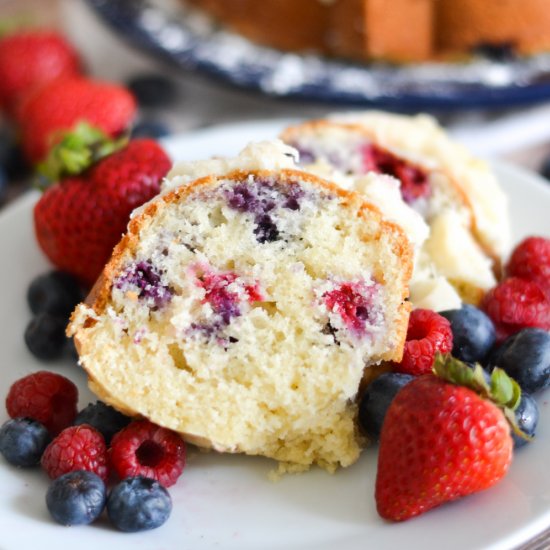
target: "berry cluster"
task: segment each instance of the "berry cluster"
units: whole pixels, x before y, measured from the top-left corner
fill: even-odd
[[[14,382],[6,398],[6,408],[11,418],[0,428],[0,452],[8,462],[21,468],[40,464],[52,481],[46,496],[47,507],[54,519],[65,526],[91,523],[106,509],[111,522],[122,531],[139,531],[158,527],[167,520],[171,510],[171,500],[166,488],[174,484],[184,470],[186,455],[185,444],[178,434],[145,420],[131,420],[104,403],[91,404],[77,413],[78,390],[74,384],[61,375],[46,371],[39,371]],[[120,480],[108,493],[107,485],[112,478]]]
[[[125,86],[93,79],[85,75],[79,54],[63,36],[54,31],[38,29],[14,29],[0,38],[0,111],[4,116],[0,125],[0,206],[7,195],[8,185],[28,178],[34,170],[39,187],[46,190],[36,208],[34,217],[37,240],[43,251],[55,267],[76,277],[85,285],[93,285],[125,228],[132,210],[158,193],[161,179],[165,176],[172,162],[153,139],[169,135],[166,124],[148,116],[152,109],[173,105],[179,96],[174,80],[155,74],[138,74],[131,77]],[[59,342],[60,326],[53,320],[40,318],[36,321],[40,331],[50,331],[52,342]],[[53,349],[39,349],[38,354],[53,354]],[[133,125],[138,116],[142,120]]]
[[[359,408],[359,424],[369,438],[380,441],[376,496],[378,511],[385,518],[399,521],[407,519],[445,502],[488,487],[505,475],[512,457],[512,449],[524,446],[535,436],[539,415],[538,405],[531,394],[550,386],[550,240],[531,236],[516,246],[506,267],[506,278],[486,294],[480,309],[471,305],[439,313],[418,309],[411,313],[402,361],[373,380],[364,391]],[[424,460],[430,455],[430,468],[425,469]],[[477,437],[469,439],[473,429]],[[463,464],[475,465],[464,470]]]

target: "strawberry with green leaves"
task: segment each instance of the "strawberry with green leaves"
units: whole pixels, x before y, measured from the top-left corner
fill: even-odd
[[[12,114],[20,100],[34,90],[56,79],[74,77],[81,73],[81,62],[78,54],[71,44],[60,34],[54,30],[36,29],[26,29],[7,34],[0,41],[0,106]]]
[[[18,113],[18,120],[21,130],[22,147],[26,157],[33,165],[43,161],[53,146],[60,141],[62,135],[76,127],[81,121],[99,129],[111,137],[119,136],[128,130],[135,116],[137,106],[134,97],[122,86],[84,78],[70,78],[68,79],[58,79],[42,87],[25,99],[20,106]]]
[[[147,139],[134,140],[125,145],[123,141],[113,142],[101,132],[86,125],[80,125],[75,133],[67,134],[54,149],[48,162],[41,166],[41,171],[56,183],[48,185],[34,209],[34,222],[36,238],[42,250],[56,267],[75,276],[84,284],[91,285],[99,275],[125,230],[131,213],[134,209],[158,194],[161,182],[171,166],[170,158],[155,141]]]
[[[394,521],[403,521],[423,513],[442,504],[491,487],[504,477],[512,461],[513,441],[511,435],[511,426],[515,433],[520,433],[516,425],[513,411],[521,401],[521,391],[517,383],[496,367],[489,380],[479,364],[473,369],[452,357],[439,355],[434,366],[434,374],[423,375],[409,383],[397,394],[388,411],[381,432],[375,497],[378,512],[383,518]]]

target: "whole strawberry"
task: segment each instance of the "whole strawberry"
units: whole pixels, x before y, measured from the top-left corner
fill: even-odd
[[[42,87],[23,101],[18,113],[18,120],[20,124],[23,150],[28,160],[34,164],[44,160],[53,145],[59,142],[63,133],[73,129],[80,122],[85,122],[101,130],[109,136],[114,137],[126,131],[133,120],[136,110],[136,104],[132,95],[123,87],[113,84],[83,78],[57,79]]]
[[[154,141],[146,139],[133,140],[121,149],[106,156],[81,174],[63,177],[59,182],[47,188],[34,209],[35,234],[41,249],[56,267],[75,276],[85,284],[91,285],[99,275],[125,230],[132,210],[149,200],[159,192],[161,181],[171,166],[171,161],[161,147]],[[79,137],[72,134],[67,136],[62,144],[53,152],[52,159],[53,167],[57,162],[68,162],[72,172],[78,172],[80,168],[93,161],[93,155],[104,147],[109,148],[109,141],[101,145],[79,148]],[[80,127],[81,133],[93,132],[89,127]],[[71,141],[77,142],[71,149]]]
[[[519,386],[500,369],[494,369],[489,386],[479,365],[473,370],[460,361],[447,357],[439,356],[434,370],[442,377],[431,374],[424,375],[407,384],[397,395],[389,408],[381,432],[375,495],[378,512],[383,518],[395,521],[402,521],[421,514],[444,503],[491,487],[505,475],[511,463],[513,443],[507,418],[514,419],[510,409],[517,407],[521,398]]]
[[[0,73],[2,77],[0,81],[0,105],[8,111],[13,112],[20,98],[41,86],[56,79],[77,76],[80,72],[81,64],[77,52],[58,32],[47,30],[25,30],[8,35],[0,40]]]

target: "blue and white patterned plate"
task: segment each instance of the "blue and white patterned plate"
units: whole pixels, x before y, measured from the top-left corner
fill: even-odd
[[[359,64],[329,59],[313,55],[298,55],[260,46],[216,26],[207,18],[173,0],[87,0],[88,4],[122,37],[135,46],[170,61],[182,69],[200,71],[236,86],[256,90],[272,96],[289,97],[343,104],[378,106],[404,110],[429,110],[486,107],[499,108],[542,101],[550,99],[550,53],[527,58],[500,60],[479,56],[466,63],[429,63],[401,66],[392,66],[385,64]]]

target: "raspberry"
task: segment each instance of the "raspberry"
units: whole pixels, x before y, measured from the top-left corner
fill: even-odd
[[[400,158],[392,153],[372,144],[370,144],[363,149],[363,154],[364,168],[366,172],[371,171],[378,173],[392,175],[401,182],[401,194],[404,201],[408,204],[410,204],[421,198],[427,198],[431,193],[430,183],[426,171],[412,163]]]
[[[158,426],[146,420],[137,420],[116,434],[111,441],[111,463],[114,470],[122,480],[128,477],[141,476],[151,478],[156,480],[165,487],[169,487],[175,483],[181,474],[185,466],[186,452],[185,444],[179,435],[172,431]]]
[[[60,433],[48,446],[44,452],[41,462],[42,467],[50,478],[54,479],[69,472],[80,470],[90,471],[106,481],[108,476],[108,457],[107,448],[103,436],[93,427],[84,424],[67,428]]]
[[[31,418],[43,424],[52,435],[56,435],[63,429],[71,424],[77,413],[78,390],[76,386],[69,380],[61,375],[46,371],[40,371],[17,380],[11,387],[6,398],[6,408],[10,418],[23,417]]]
[[[506,267],[507,275],[513,277],[517,277],[537,283],[545,293],[550,300],[550,239],[541,237],[528,237],[521,242],[514,250]]]
[[[497,330],[497,341],[501,341],[524,328],[533,327],[550,330],[550,302],[536,283],[515,277],[511,277],[500,283],[486,294],[482,304],[482,308],[492,320]]]
[[[394,364],[394,371],[414,375],[430,373],[434,362],[436,352],[444,354],[451,352],[453,345],[453,339],[451,327],[448,320],[435,312],[427,309],[415,309],[411,314],[408,327],[402,362]]]

